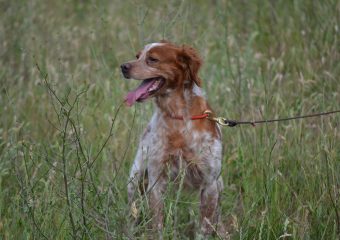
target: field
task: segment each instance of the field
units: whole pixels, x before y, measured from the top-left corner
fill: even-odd
[[[153,105],[151,101],[130,108],[120,105],[127,92],[136,86],[136,82],[123,79],[119,70],[120,63],[132,59],[144,44],[164,39],[180,44],[188,44],[198,49],[204,60],[200,75],[210,103],[219,115],[233,119],[248,120],[278,118],[340,109],[340,2],[336,0],[318,1],[281,0],[271,1],[260,0],[162,1],[70,1],[5,1],[0,2],[0,239],[148,239],[151,233],[148,223],[150,219],[147,199],[141,195],[137,204],[141,222],[134,226],[127,198],[126,186],[129,172],[140,136],[152,113]],[[227,227],[230,239],[340,239],[340,113],[336,115],[260,125],[223,128],[224,157],[222,174],[225,187],[222,197],[222,220]],[[198,193],[182,191],[171,185],[164,198],[166,215],[163,239],[193,239],[198,228],[199,210]],[[210,239],[221,239],[218,234]]]

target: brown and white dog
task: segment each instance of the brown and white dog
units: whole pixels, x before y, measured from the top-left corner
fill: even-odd
[[[219,218],[219,199],[223,184],[220,174],[222,154],[221,133],[216,123],[205,118],[192,119],[207,110],[212,111],[201,89],[201,80],[198,76],[198,72],[202,63],[201,59],[193,48],[186,46],[177,46],[169,42],[163,41],[157,43],[148,44],[136,55],[136,59],[121,65],[121,70],[125,78],[140,80],[141,84],[134,90],[128,93],[126,97],[126,104],[130,106],[137,102],[142,102],[152,96],[155,100],[155,111],[140,141],[137,153],[131,169],[128,187],[128,194],[129,202],[132,203],[142,179],[147,170],[148,184],[147,191],[153,214],[152,224],[155,229],[161,230],[163,226],[163,201],[162,196],[166,189],[169,179],[174,180],[182,170],[185,174],[184,185],[200,191],[200,214],[201,230],[203,234],[211,234],[216,228]]]

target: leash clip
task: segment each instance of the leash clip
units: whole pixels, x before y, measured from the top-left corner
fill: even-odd
[[[208,119],[213,121],[217,123],[222,126],[226,126],[233,127],[237,125],[238,124],[234,121],[227,120],[226,118],[220,117],[215,117],[211,115],[213,115],[211,111],[209,110],[207,110],[203,113],[208,115],[207,118]]]

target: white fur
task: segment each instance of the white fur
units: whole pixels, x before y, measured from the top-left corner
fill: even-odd
[[[144,48],[142,52],[140,57],[141,59],[145,59],[147,52],[151,50],[153,48],[157,46],[161,46],[165,44],[162,43],[149,43],[151,44],[147,44]]]
[[[194,84],[193,88],[192,92],[193,90],[194,95],[198,96],[205,97],[205,93],[204,92],[201,88],[196,85],[198,84]]]
[[[159,46],[161,46],[165,44],[163,43],[149,43],[151,44],[147,44],[144,48],[144,51],[148,51],[154,47]]]

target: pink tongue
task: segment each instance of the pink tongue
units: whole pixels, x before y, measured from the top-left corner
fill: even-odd
[[[125,100],[128,106],[132,106],[136,101],[145,99],[143,95],[145,95],[148,91],[148,90],[152,85],[154,83],[154,79],[147,79],[149,80],[145,80],[134,90],[129,92],[125,98]],[[147,95],[146,96],[147,98]]]

